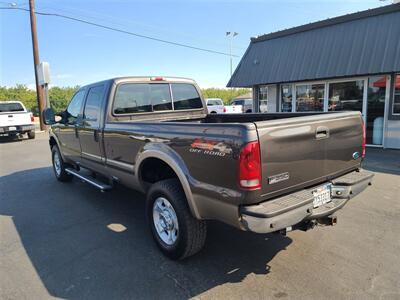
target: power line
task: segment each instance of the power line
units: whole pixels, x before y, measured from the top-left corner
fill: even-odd
[[[105,29],[134,36],[167,44],[178,46],[200,51],[227,56],[231,55],[228,53],[218,51],[199,47],[193,46],[186,44],[171,41],[158,38],[136,33],[129,31],[93,22],[61,14],[55,13],[48,13],[36,11],[35,14],[45,16],[52,16],[66,19],[86,24]],[[22,8],[18,7],[4,7],[0,9],[15,10],[25,11],[29,12],[29,9]],[[233,55],[231,56],[238,57],[237,55]]]

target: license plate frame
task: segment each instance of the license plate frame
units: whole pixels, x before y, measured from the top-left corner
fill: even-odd
[[[8,129],[8,131],[15,131],[18,129],[14,126],[9,126]]]
[[[324,185],[319,187],[315,189],[312,193],[314,197],[313,203],[313,207],[316,208],[317,208],[323,205],[332,201],[332,184],[326,184]]]

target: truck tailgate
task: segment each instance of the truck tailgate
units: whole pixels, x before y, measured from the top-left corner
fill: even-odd
[[[334,113],[305,116],[269,121],[255,122],[260,143],[262,170],[262,185],[261,196],[268,198],[296,190],[322,182],[356,168],[360,165],[362,149],[362,120],[360,112],[345,112],[343,113]]]
[[[31,124],[31,120],[30,113],[28,112],[3,112],[5,113],[0,113],[0,126],[9,126],[26,125]]]

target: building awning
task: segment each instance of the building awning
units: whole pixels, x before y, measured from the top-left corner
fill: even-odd
[[[362,76],[373,74],[385,74],[395,72],[400,72],[400,49],[399,45],[400,29],[400,4],[394,4],[371,10],[322,21],[270,34],[253,39],[231,78],[227,87],[250,87],[255,85],[314,80],[321,80],[331,78]]]
[[[376,87],[382,88],[386,87],[386,76],[383,77],[377,81],[373,83],[373,86]],[[400,76],[396,76],[396,80],[395,87],[399,89],[400,89]]]

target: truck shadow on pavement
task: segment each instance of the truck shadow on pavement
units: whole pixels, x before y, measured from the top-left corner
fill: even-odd
[[[214,222],[209,223],[206,245],[201,253],[186,260],[177,262],[169,260],[160,253],[153,242],[145,219],[144,208],[144,195],[120,186],[108,193],[101,193],[93,188],[75,179],[70,183],[57,182],[50,167],[22,171],[0,177],[0,186],[2,193],[0,204],[0,217],[11,216],[16,230],[22,243],[22,249],[15,249],[15,242],[3,243],[5,246],[3,259],[10,262],[3,271],[18,281],[17,285],[30,287],[31,281],[24,282],[18,278],[18,273],[29,267],[11,263],[20,260],[19,255],[25,251],[37,274],[50,295],[63,298],[94,298],[99,299],[124,298],[161,298],[168,299],[187,298],[195,296],[226,283],[238,283],[255,274],[267,274],[274,271],[268,266],[271,260],[291,243],[290,238],[272,234],[268,235],[261,235],[240,231],[220,223]]]
[[[23,141],[24,140],[30,140],[24,135],[25,136],[20,136],[16,135],[14,136],[0,136],[0,144],[8,143],[19,142]]]

